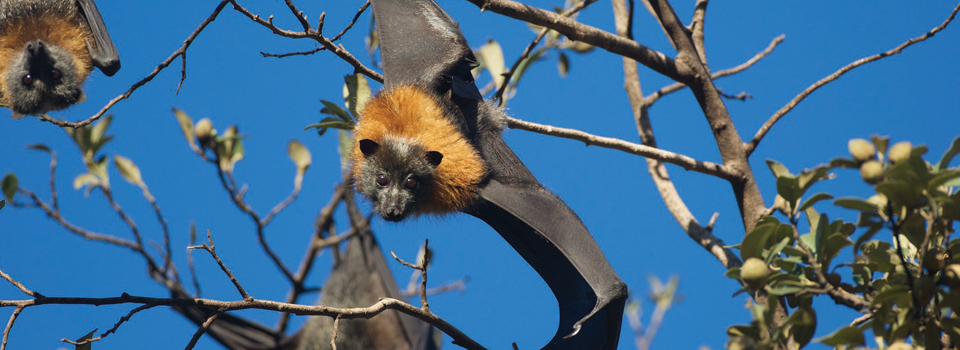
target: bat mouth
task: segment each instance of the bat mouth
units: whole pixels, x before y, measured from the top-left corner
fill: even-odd
[[[406,216],[404,213],[381,213],[381,216],[384,220],[392,222],[399,222],[403,220]]]

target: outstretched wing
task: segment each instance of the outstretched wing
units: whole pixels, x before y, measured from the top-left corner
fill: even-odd
[[[93,45],[87,43],[88,49],[94,65],[102,71],[105,75],[110,76],[114,75],[120,68],[120,64],[119,53],[110,36],[99,12],[93,0],[77,0],[76,4],[78,7],[80,16],[90,30],[94,39]]]
[[[465,211],[489,224],[539,273],[557,297],[560,309],[560,325],[557,333],[546,349],[615,349],[618,343],[626,292],[626,287],[609,264],[593,238],[573,211],[558,197],[544,188],[503,141],[496,127],[490,124],[498,111],[483,102],[470,71],[476,64],[476,60],[455,22],[432,0],[372,0],[378,30],[386,89],[406,84],[417,84],[433,91],[452,112],[453,123],[465,126],[465,133],[478,149],[490,172],[489,180],[481,186],[479,203]]]

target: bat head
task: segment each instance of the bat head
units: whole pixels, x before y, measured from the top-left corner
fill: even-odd
[[[73,57],[64,49],[58,46],[50,45],[38,40],[27,43],[24,47],[13,59],[6,72],[7,85],[6,90],[11,95],[6,97],[16,118],[26,115],[38,115],[54,110],[64,109],[73,104],[81,102],[85,97],[81,87],[83,81],[78,74]]]
[[[411,213],[416,212],[417,208],[428,199],[433,186],[436,167],[440,164],[443,156],[440,152],[427,150],[419,144],[395,137],[387,137],[379,143],[369,139],[359,140],[359,147],[365,159],[357,166],[361,167],[357,185],[360,192],[370,199],[376,212],[387,221],[402,221]]]

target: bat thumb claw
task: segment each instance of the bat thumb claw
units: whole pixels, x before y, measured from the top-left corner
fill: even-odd
[[[578,322],[573,326],[573,331],[569,334],[563,337],[563,339],[568,339],[578,334],[581,328],[581,323],[585,320],[582,320]]]

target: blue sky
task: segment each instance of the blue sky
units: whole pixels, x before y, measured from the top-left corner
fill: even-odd
[[[234,172],[239,183],[250,185],[245,199],[262,214],[288,195],[296,169],[285,153],[288,140],[297,138],[313,152],[313,165],[306,174],[301,197],[267,229],[268,240],[289,266],[299,263],[317,211],[326,203],[341,172],[333,134],[321,137],[302,128],[321,119],[319,99],[340,101],[343,78],[353,68],[328,53],[279,59],[261,57],[260,51],[279,53],[313,49],[314,42],[279,38],[229,8],[199,36],[187,54],[187,79],[177,96],[180,60],[110,111],[115,117],[110,133],[117,137],[101,152],[129,157],[138,165],[172,228],[175,261],[184,272],[189,221],[213,232],[219,254],[251,294],[258,299],[284,300],[288,285],[258,247],[253,224],[230,202],[213,169],[190,152],[170,109],[180,108],[196,119],[209,117],[219,130],[236,123],[245,136],[246,155]],[[730,297],[740,286],[723,276],[723,267],[686,236],[667,211],[648,176],[644,159],[621,152],[509,129],[504,138],[543,184],[560,196],[579,214],[634,295],[644,301],[645,321],[653,310],[647,300],[648,276],[679,276],[682,299],[667,315],[652,346],[665,349],[723,348],[726,326],[750,321],[743,296]],[[784,33],[787,39],[772,54],[746,72],[716,82],[724,92],[753,94],[749,101],[726,101],[740,135],[749,139],[768,117],[803,89],[853,60],[889,49],[940,24],[955,5],[946,2],[880,3],[752,2],[711,2],[706,21],[707,56],[713,71],[738,65],[766,47],[773,38]],[[847,139],[879,134],[930,146],[929,157],[938,157],[959,132],[960,30],[956,24],[899,55],[859,68],[812,95],[776,125],[750,159],[767,204],[774,202],[775,182],[762,161],[774,158],[796,172],[846,154]],[[491,229],[472,217],[457,215],[396,224],[374,220],[374,229],[384,249],[412,259],[426,237],[436,252],[429,280],[433,286],[470,276],[466,292],[432,296],[430,309],[489,348],[538,348],[554,335],[557,314],[554,296],[531,268]],[[61,228],[38,211],[7,208],[0,212],[0,269],[47,296],[167,295],[146,275],[142,259],[116,247],[84,241]],[[623,86],[622,64],[619,56],[599,50],[571,57],[570,75],[560,79],[554,55],[530,68],[508,110],[512,117],[639,142]],[[84,120],[149,72],[172,52],[216,6],[215,2],[175,0],[160,2],[102,2],[99,7],[121,54],[122,70],[111,79],[94,72],[86,84],[87,102],[53,115],[66,120]],[[57,182],[64,215],[76,225],[129,239],[129,232],[98,192],[87,198],[72,189],[72,178],[85,171],[78,152],[65,132],[33,118],[16,121],[0,113],[0,173],[16,172],[22,186],[49,198],[48,156],[24,147],[42,141],[60,154]],[[29,308],[17,319],[9,348],[57,349],[61,338],[77,338],[95,328],[108,329],[133,306]],[[660,147],[703,160],[721,161],[709,129],[690,92],[682,91],[661,100],[650,112]],[[702,223],[719,211],[715,234],[732,245],[744,234],[730,186],[725,181],[670,166],[671,175],[686,203]],[[97,348],[175,349],[185,347],[196,327],[166,308],[143,311]],[[461,0],[440,0],[475,48],[492,38],[501,43],[509,65],[535,35],[523,23],[485,11]],[[115,171],[111,175],[116,198],[150,240],[160,240],[160,229],[138,189],[123,182]],[[341,30],[364,1],[298,2],[313,23],[326,10],[325,32],[331,37]],[[209,257],[194,251],[205,297],[236,300],[236,292]],[[675,54],[654,20],[639,6],[634,31],[638,42],[671,55]],[[814,188],[841,196],[866,196],[871,190],[850,170]],[[848,322],[855,314],[818,299],[818,337]],[[263,17],[274,13],[276,23],[288,29],[299,28],[281,1],[241,2]],[[362,43],[370,20],[368,12],[340,42],[364,63],[370,62]],[[578,20],[612,32],[611,3],[602,0],[585,10]],[[642,86],[647,94],[671,81],[641,67]],[[329,267],[330,255],[323,255],[310,281],[321,284]],[[277,321],[274,312],[240,312],[272,326]],[[19,299],[25,296],[9,284],[0,284],[1,299]],[[634,349],[630,329],[624,325],[620,348]],[[682,18],[690,18],[693,2],[673,4]],[[390,261],[399,281],[406,281],[411,270]],[[849,218],[853,215],[823,202],[819,210]],[[526,2],[547,9],[563,2],[537,0]],[[197,348],[218,349],[216,343],[205,337]],[[300,302],[312,303],[316,295],[306,295]]]

